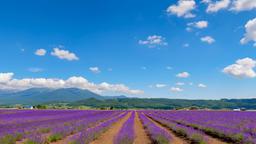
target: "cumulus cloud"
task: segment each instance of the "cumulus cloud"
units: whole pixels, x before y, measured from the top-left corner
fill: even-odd
[[[201,88],[205,88],[208,87],[204,84],[201,83],[197,85],[199,86],[197,87]]]
[[[256,0],[234,0],[232,3],[231,10],[239,12],[240,11],[251,10],[256,8]]]
[[[184,90],[178,87],[171,87],[170,91],[173,92],[182,92]]]
[[[256,65],[256,61],[252,59],[247,57],[248,58],[239,59],[235,62],[237,63],[228,66],[223,69],[223,72],[230,75],[237,77],[243,77],[252,78],[256,77],[256,71],[255,73],[254,69]]]
[[[146,40],[139,40],[139,44],[144,45],[146,45],[152,48],[152,47],[161,46],[165,46],[169,44],[166,42],[164,37],[157,35],[151,35],[153,36],[148,36]]]
[[[123,84],[111,84],[104,82],[98,85],[98,86],[100,90],[107,91],[119,92],[129,94],[142,94],[145,93],[141,90],[133,90],[129,88]]]
[[[43,56],[48,52],[44,49],[38,49],[35,51],[35,55],[39,56]]]
[[[204,42],[209,43],[207,44],[211,44],[215,42],[215,39],[210,36],[203,36],[205,37],[201,37],[201,41]]]
[[[60,59],[64,59],[69,61],[78,60],[80,59],[74,54],[75,53],[70,52],[67,50],[63,50],[58,48],[54,48],[53,51],[52,53],[51,51],[51,55],[58,57]]]
[[[240,40],[241,44],[245,44],[249,42],[249,41],[253,41],[256,42],[256,18],[250,20],[246,23],[245,28],[246,33],[245,33],[243,38]]]
[[[90,67],[89,70],[94,73],[100,73],[101,72],[99,68],[97,67]]]
[[[94,92],[98,93],[107,92],[115,92],[127,94],[141,94],[145,93],[142,90],[132,89],[123,84],[110,84],[106,82],[103,82],[99,84],[96,84],[87,80],[86,78],[79,76],[73,76],[65,80],[64,79],[50,78],[32,78],[14,79],[13,77],[14,73],[0,73],[0,89],[9,89],[22,90],[32,88],[55,88],[53,89],[60,88],[74,88],[72,87],[83,89],[87,89]]]
[[[201,4],[202,3],[208,4],[211,3],[211,0],[201,0]]]
[[[0,83],[5,83],[11,80],[14,74],[15,73],[8,72],[10,73],[0,73]]]
[[[158,88],[162,88],[166,87],[166,84],[156,84],[155,87]]]
[[[167,13],[169,14],[173,14],[179,16],[177,17],[192,18],[196,16],[196,15],[191,12],[196,8],[196,2],[193,0],[179,0],[177,4],[176,5],[172,5],[167,8]]]
[[[208,6],[206,10],[206,12],[211,13],[218,12],[220,10],[228,8],[231,2],[230,0],[220,0],[215,2],[209,1],[207,1]],[[205,2],[206,4],[206,1]]]
[[[202,20],[203,21],[199,21],[190,23],[187,24],[188,27],[194,27],[200,29],[207,28],[208,26],[208,21]]]
[[[182,73],[178,73],[176,76],[176,77],[183,78],[187,78],[191,75],[187,72],[180,72]]]

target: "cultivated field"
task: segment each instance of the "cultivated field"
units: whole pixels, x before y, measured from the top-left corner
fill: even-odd
[[[86,110],[0,110],[0,144],[90,144],[146,144],[150,143],[159,144],[222,144],[228,143],[235,144],[256,144],[256,112],[250,112],[218,111],[108,111]]]

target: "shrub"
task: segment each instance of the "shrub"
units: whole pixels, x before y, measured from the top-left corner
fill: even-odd
[[[241,134],[236,134],[232,136],[231,137],[232,141],[239,143],[242,143],[244,139],[244,136]]]
[[[39,131],[41,133],[49,133],[51,129],[49,128],[40,128]]]
[[[159,135],[156,137],[156,143],[159,144],[169,144],[169,140],[164,137],[165,136]]]
[[[63,138],[61,134],[55,134],[51,135],[48,139],[49,142],[55,142],[62,139]]]
[[[12,135],[8,135],[10,134],[3,136],[5,137],[0,138],[0,144],[15,144],[16,142],[16,140],[14,136]]]
[[[175,133],[179,136],[183,137],[187,137],[187,134],[185,130],[180,128],[176,128],[178,129],[175,129]]]
[[[191,143],[194,144],[207,144],[207,142],[205,142],[202,136],[197,134],[193,134],[191,137]]]

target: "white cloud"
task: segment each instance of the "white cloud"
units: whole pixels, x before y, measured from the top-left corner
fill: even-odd
[[[199,86],[197,87],[201,88],[205,88],[208,87],[204,84],[201,83],[197,85]]]
[[[94,73],[100,73],[101,72],[99,68],[97,67],[90,67],[89,70]]]
[[[133,90],[129,88],[123,84],[109,84],[105,82],[102,83],[97,86],[102,90],[105,91],[111,91],[124,93],[129,94],[134,94],[134,95],[138,94],[142,94],[145,92],[141,90]]]
[[[244,37],[240,40],[241,44],[245,44],[249,42],[249,41],[253,41],[256,42],[256,18],[250,20],[246,23],[245,27],[246,33],[245,32]]]
[[[156,84],[155,87],[158,88],[162,88],[166,87],[166,84]]]
[[[182,92],[184,90],[178,87],[171,87],[170,91],[171,89],[171,92]]]
[[[167,13],[169,14],[173,14],[179,16],[177,17],[191,18],[196,17],[194,16],[196,15],[191,12],[196,8],[196,2],[193,0],[179,0],[177,4],[178,5],[172,5],[167,8]]]
[[[98,93],[107,92],[114,92],[128,94],[141,94],[144,92],[141,90],[131,89],[123,84],[110,84],[106,82],[101,83],[97,84],[90,82],[85,78],[80,76],[73,76],[65,80],[61,79],[51,78],[32,78],[14,79],[13,77],[14,73],[0,73],[0,89],[11,89],[22,90],[30,88],[55,88],[53,89],[60,88],[71,88],[73,87],[83,89],[87,89],[94,92]]]
[[[178,73],[176,76],[176,77],[183,78],[187,78],[191,75],[187,72],[180,72],[182,73]]]
[[[221,0],[214,2],[210,1],[208,2],[208,6],[206,12],[211,13],[218,12],[220,10],[228,8],[228,6],[229,6],[231,1],[229,0]]]
[[[51,52],[51,55],[58,57],[60,59],[65,59],[71,61],[75,60],[79,60],[79,59],[74,53],[67,51],[69,50],[64,50],[57,48],[52,49],[55,51]]]
[[[256,47],[256,41],[253,45],[253,47]]]
[[[208,21],[202,20],[203,21],[199,21],[186,24],[190,27],[192,26],[193,27],[200,29],[207,28],[208,26]]]
[[[176,85],[178,86],[182,86],[186,84],[182,82],[181,82],[177,82]]]
[[[153,36],[148,36],[146,40],[139,40],[139,44],[144,45],[146,45],[150,47],[150,48],[158,46],[165,46],[169,44],[166,42],[164,37],[157,35],[151,35]]]
[[[28,71],[35,73],[42,72],[44,70],[41,68],[28,68]]]
[[[35,51],[35,55],[39,56],[43,56],[48,52],[44,49],[38,49]]]
[[[252,59],[247,57],[248,58],[239,59],[235,62],[237,63],[228,66],[223,69],[223,72],[230,75],[237,77],[243,77],[252,78],[256,77],[256,71],[255,73],[254,69],[256,65],[256,61]]]
[[[10,81],[12,78],[14,74],[15,73],[0,73],[0,83],[4,83]]]
[[[201,37],[201,41],[204,42],[209,43],[207,44],[211,44],[215,42],[215,39],[210,36],[203,36],[205,37]]]
[[[238,11],[236,12],[242,11],[255,9],[256,7],[256,0],[234,0],[232,3],[232,4],[231,10]]]
[[[208,4],[211,3],[211,0],[201,0],[201,4],[202,3]]]

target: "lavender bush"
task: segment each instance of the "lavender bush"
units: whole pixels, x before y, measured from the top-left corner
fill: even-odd
[[[159,127],[151,121],[143,114],[139,113],[139,117],[141,120],[143,125],[151,138],[153,142],[153,143],[160,144],[169,144],[169,142],[170,142],[172,138],[169,134],[168,132],[167,132],[163,129]]]
[[[116,136],[114,140],[114,144],[132,144],[134,140],[134,124],[135,112],[132,112],[131,116],[130,117],[123,125],[117,136]]]

